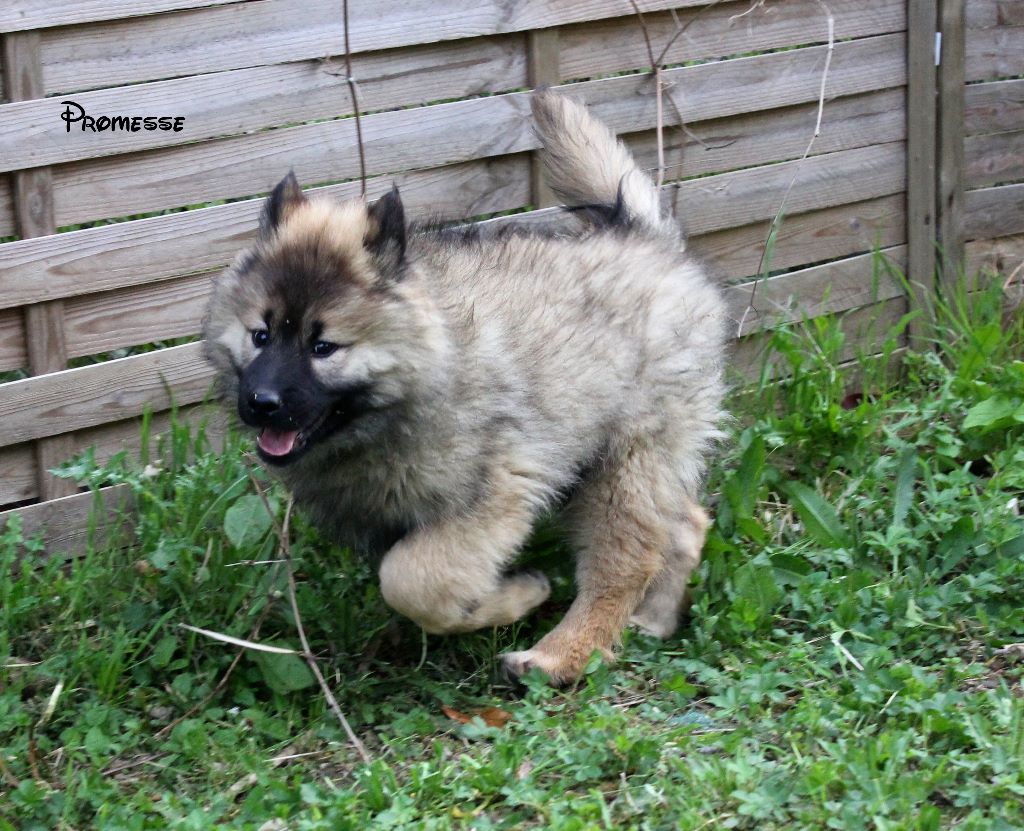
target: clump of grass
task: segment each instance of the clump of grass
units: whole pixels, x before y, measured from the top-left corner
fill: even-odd
[[[273,528],[252,485],[241,439],[232,436],[224,453],[210,453],[202,433],[174,426],[155,459],[98,466],[86,457],[71,471],[87,482],[127,484],[137,495],[131,548],[99,547],[73,563],[49,559],[10,525],[0,542],[0,829],[167,829],[523,828],[994,829],[1024,825],[1022,650],[1011,645],[1024,639],[1024,527],[1017,504],[1024,486],[1024,339],[1019,318],[1005,319],[998,287],[940,307],[939,349],[890,359],[901,347],[907,319],[882,332],[852,367],[841,320],[817,321],[776,332],[770,347],[772,372],[737,396],[735,432],[710,483],[716,514],[688,623],[666,644],[630,635],[617,666],[594,663],[577,689],[555,693],[534,678],[518,699],[494,677],[496,653],[531,641],[558,618],[571,597],[571,567],[555,529],[540,530],[527,555],[556,574],[556,597],[537,619],[509,629],[445,639],[427,637],[389,613],[379,597],[371,566],[332,546],[297,517],[292,541],[304,624],[335,693],[376,761],[366,767],[348,746],[301,661],[249,652],[226,678],[235,650],[177,627],[183,622],[266,643],[297,645],[288,607]],[[450,720],[442,706],[464,711],[496,705],[513,715],[502,728]],[[279,512],[285,495],[271,490]]]

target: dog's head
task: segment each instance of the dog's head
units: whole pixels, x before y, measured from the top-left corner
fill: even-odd
[[[305,197],[292,173],[279,183],[265,204],[255,246],[243,252],[215,284],[205,326],[208,357],[220,371],[223,391],[236,395],[240,420],[258,431],[257,445],[262,458],[273,465],[288,465],[314,448],[350,441],[363,417],[397,406],[429,374],[437,351],[444,348],[444,330],[405,257],[406,228],[402,203],[396,188],[368,207],[362,200],[339,203]]]

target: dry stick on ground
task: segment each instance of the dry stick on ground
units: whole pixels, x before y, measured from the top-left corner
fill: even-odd
[[[754,303],[758,287],[762,279],[766,256],[773,245],[781,223],[786,203],[800,173],[799,164],[808,158],[816,140],[820,134],[824,110],[826,89],[834,47],[834,32],[835,24],[834,17],[830,9],[823,1],[819,0],[819,4],[827,16],[828,39],[825,65],[822,73],[815,128],[806,149],[798,161],[797,167],[783,195],[782,199],[769,227],[769,232],[764,245],[749,300],[737,327],[737,338],[742,335],[745,323],[750,313],[755,312]],[[764,0],[759,0],[745,15],[761,4]]]
[[[305,632],[298,604],[293,560],[291,555],[289,535],[293,500],[289,498],[285,511],[283,522],[278,526],[276,515],[263,489],[250,469],[250,478],[272,521],[279,540],[279,551],[285,563],[288,582],[288,595],[302,649],[301,654],[318,682],[330,708],[338,720],[352,745],[367,765],[373,761],[365,746],[352,729],[325,679],[311,650]]]

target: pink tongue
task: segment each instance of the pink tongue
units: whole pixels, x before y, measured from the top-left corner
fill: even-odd
[[[293,450],[299,431],[278,431],[266,427],[258,436],[257,443],[261,450],[272,456],[285,456]]]

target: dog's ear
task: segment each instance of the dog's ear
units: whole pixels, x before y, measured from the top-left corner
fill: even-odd
[[[404,209],[397,185],[393,185],[392,189],[368,208],[369,221],[364,244],[373,257],[379,270],[384,278],[394,280],[400,278],[406,250],[406,229]]]
[[[266,201],[260,218],[259,237],[264,239],[272,235],[296,208],[306,203],[307,199],[303,193],[293,171],[289,172],[276,186]]]

